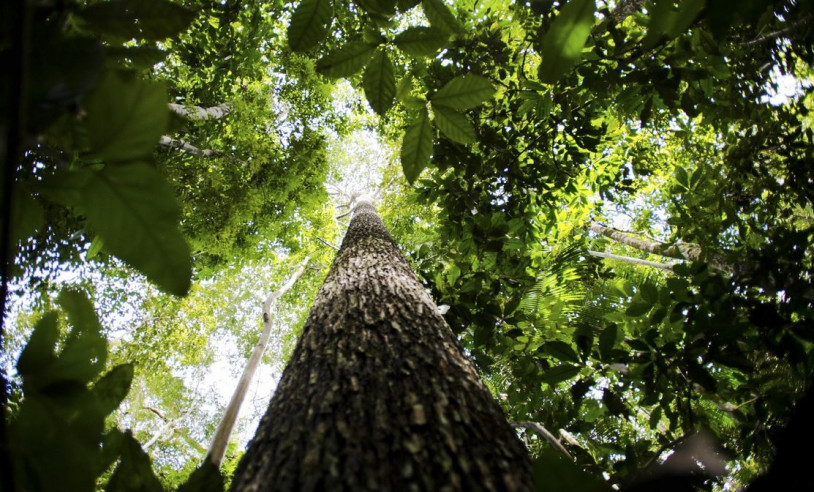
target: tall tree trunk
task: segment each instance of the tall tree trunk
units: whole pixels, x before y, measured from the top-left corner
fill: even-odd
[[[456,338],[417,279],[368,200],[358,200],[344,242],[317,297],[298,342],[267,411],[234,476],[232,490],[450,490],[533,490],[528,453],[458,344]]]
[[[215,467],[219,468],[223,460],[227,445],[246,394],[268,343],[273,326],[272,312],[279,298],[291,289],[304,272],[310,257],[306,257],[300,264],[298,268],[288,281],[277,290],[268,295],[262,305],[263,329],[249,359],[227,407],[223,417],[216,430],[209,447],[206,459],[213,463]]]

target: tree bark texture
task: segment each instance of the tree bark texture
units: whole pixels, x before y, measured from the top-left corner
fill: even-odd
[[[232,490],[522,490],[533,490],[528,453],[458,344],[455,337],[397,247],[369,201],[359,201],[343,244],[315,301],[300,338],[265,415],[234,475]]]

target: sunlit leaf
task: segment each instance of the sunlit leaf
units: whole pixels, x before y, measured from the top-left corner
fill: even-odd
[[[287,34],[288,44],[291,49],[298,52],[306,51],[316,46],[326,37],[333,15],[333,8],[330,0],[302,0],[292,15]]]
[[[407,29],[395,37],[393,43],[400,49],[406,53],[413,56],[432,56],[445,46],[449,39],[449,35],[447,31],[435,27],[415,26]]]
[[[330,77],[335,78],[349,77],[356,73],[363,68],[371,57],[377,45],[373,43],[355,41],[347,44],[337,50],[330,53],[319,60],[316,67],[318,72]]]
[[[571,0],[564,5],[559,14],[554,20],[543,38],[541,52],[542,62],[539,68],[539,77],[542,82],[549,83],[555,83],[571,69],[581,57],[582,50],[589,36],[594,23],[594,11],[596,6],[594,0]]]
[[[450,108],[443,106],[433,104],[433,111],[435,118],[435,124],[441,132],[451,140],[464,144],[470,144],[475,142],[476,136],[474,128],[465,115]]]
[[[114,0],[103,2],[97,2],[79,11],[78,15],[91,29],[99,33],[124,39],[137,38],[151,40],[160,40],[174,36],[185,30],[190,24],[197,14],[181,5],[165,0]]]
[[[87,128],[92,152],[104,160],[111,162],[123,162],[150,158],[161,136],[165,131],[169,122],[169,118],[167,90],[163,84],[143,81],[137,78],[133,74],[111,70],[105,73],[94,90],[85,102]]]
[[[427,18],[432,26],[451,34],[459,34],[463,33],[463,27],[450,10],[448,6],[441,0],[421,0],[422,7]]]
[[[475,75],[470,74],[457,77],[450,81],[440,89],[430,98],[434,106],[445,106],[455,110],[464,110],[469,109],[482,103],[492,97],[495,90],[491,83],[485,78]]]
[[[393,65],[385,51],[380,48],[369,62],[364,72],[362,84],[367,99],[371,106],[378,114],[383,115],[393,106],[396,91],[394,70]]]
[[[189,287],[191,274],[190,253],[185,240],[178,229],[178,218],[179,210],[171,191],[159,174],[149,165],[144,162],[124,165],[109,166],[92,176],[84,191],[82,203],[89,225],[100,235],[111,252],[143,273],[160,287],[176,295],[184,295]]]
[[[401,161],[404,174],[409,183],[413,183],[417,178],[421,172],[429,163],[432,150],[432,136],[431,125],[426,108],[422,108],[413,119],[406,129],[401,148]]]

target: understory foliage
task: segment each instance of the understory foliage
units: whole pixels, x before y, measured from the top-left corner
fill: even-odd
[[[814,12],[811,2],[795,0],[587,0],[510,2],[495,0],[305,0],[292,3],[252,0],[82,0],[65,2],[5,2],[0,8],[0,150],[3,156],[3,222],[10,266],[2,281],[10,285],[0,359],[9,383],[2,393],[7,440],[0,444],[0,465],[21,489],[71,488],[178,487],[202,461],[221,405],[190,387],[211,368],[220,346],[238,347],[229,355],[238,367],[256,340],[260,320],[253,310],[308,255],[312,266],[281,309],[282,332],[272,345],[271,366],[281,367],[341,234],[343,220],[326,191],[325,182],[343,174],[335,143],[362,131],[398,153],[368,173],[382,178],[375,191],[382,217],[448,321],[511,422],[534,422],[555,434],[573,459],[567,460],[527,426],[518,432],[535,458],[540,489],[579,490],[633,487],[656,477],[688,442],[709,442],[703,466],[681,468],[690,487],[745,486],[773,465],[778,434],[812,381],[814,194],[812,91]],[[186,487],[220,486],[213,469],[202,466]],[[222,471],[227,481],[243,446],[233,443]]]

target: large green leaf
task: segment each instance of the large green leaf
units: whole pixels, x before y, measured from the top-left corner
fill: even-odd
[[[161,40],[175,35],[185,30],[190,24],[197,14],[193,11],[167,0],[115,0],[95,3],[79,11],[78,15],[87,25],[91,29],[102,34],[124,39],[137,38],[151,40]]]
[[[569,362],[578,362],[579,358],[575,350],[568,344],[562,341],[553,341],[544,343],[542,347],[544,352],[562,361]]]
[[[330,77],[335,78],[350,77],[365,66],[373,53],[377,45],[373,43],[358,41],[349,43],[321,58],[317,63],[316,68],[318,72]]]
[[[115,59],[130,67],[138,69],[147,69],[151,68],[156,64],[162,61],[168,56],[169,52],[152,46],[114,47],[105,47],[105,54],[108,59]]]
[[[107,352],[107,341],[101,333],[102,328],[91,302],[83,293],[70,289],[64,289],[59,296],[59,303],[68,316],[72,329],[66,339],[53,371],[60,380],[76,381],[84,385],[96,378],[105,367]]]
[[[124,165],[108,166],[92,176],[84,190],[82,205],[89,224],[102,238],[106,246],[111,252],[143,273],[161,288],[176,295],[185,295],[189,287],[191,274],[190,252],[184,238],[178,229],[179,210],[171,191],[158,172],[145,162]]]
[[[542,62],[539,68],[539,77],[542,82],[554,83],[564,76],[581,57],[582,50],[589,36],[594,23],[595,0],[570,0],[562,9],[559,14],[554,20],[543,38],[541,51]]]
[[[113,492],[160,492],[164,490],[160,482],[153,473],[152,467],[149,456],[145,453],[129,430],[123,435],[121,460],[110,478],[105,490]]]
[[[551,368],[545,371],[541,379],[549,384],[553,385],[562,381],[575,377],[580,371],[580,366],[569,364],[564,364]]]
[[[367,99],[371,106],[377,114],[384,115],[393,105],[396,91],[394,69],[393,65],[387,54],[383,49],[379,49],[367,65],[363,77],[362,85]]]
[[[93,386],[92,390],[98,399],[103,413],[107,415],[115,410],[126,396],[130,388],[133,377],[133,364],[122,364],[115,367],[100,378]]]
[[[401,162],[406,179],[412,184],[417,178],[421,172],[429,163],[432,150],[432,138],[431,125],[426,108],[422,108],[408,126],[403,139],[401,151]]]
[[[533,476],[537,490],[542,491],[575,492],[609,492],[614,490],[599,477],[588,473],[553,449],[546,447],[541,450],[538,458],[534,460],[532,468]]]
[[[445,30],[434,27],[418,26],[414,26],[397,35],[393,41],[396,46],[407,54],[415,56],[432,56],[445,46],[449,38],[449,33]]]
[[[164,84],[147,82],[136,78],[132,73],[116,71],[108,71],[101,78],[97,86],[85,102],[87,128],[92,152],[108,162],[124,162],[149,158],[169,123],[169,116],[167,91]]]
[[[495,91],[491,83],[486,79],[480,76],[470,74],[453,78],[445,86],[440,89],[431,97],[431,101],[434,106],[445,106],[457,110],[466,110],[478,105],[492,97]]]
[[[288,44],[291,49],[298,52],[306,51],[316,46],[327,34],[333,14],[333,8],[330,0],[303,0],[293,13],[287,32]]]
[[[468,145],[475,142],[476,137],[475,130],[465,115],[448,107],[440,105],[434,104],[432,106],[435,119],[435,123],[439,130],[452,141]]]
[[[459,34],[463,33],[463,27],[443,1],[439,0],[422,0],[422,7],[426,17],[432,26],[451,34]]]
[[[56,312],[49,312],[42,316],[37,322],[29,340],[19,357],[16,368],[18,372],[27,384],[32,377],[36,379],[40,370],[45,367],[50,365],[56,358],[55,351],[57,339],[59,332],[57,323],[58,317]]]

